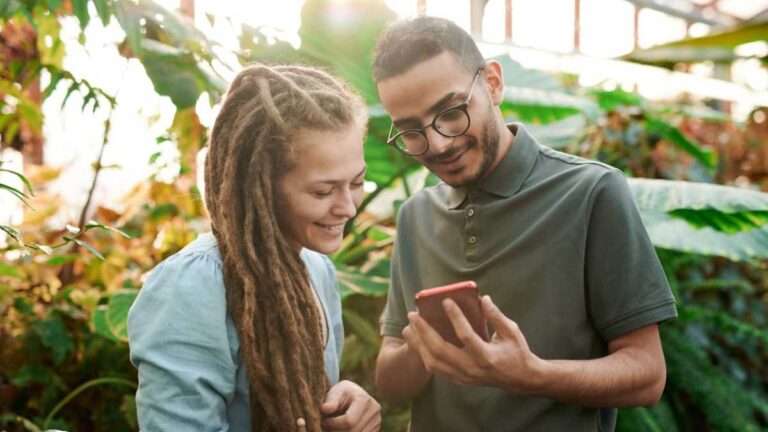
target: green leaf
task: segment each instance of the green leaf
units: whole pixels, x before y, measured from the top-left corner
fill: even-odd
[[[83,229],[88,230],[94,228],[98,228],[105,231],[112,232],[116,233],[128,239],[133,239],[130,235],[119,229],[101,224],[92,220],[87,222]]]
[[[358,335],[369,345],[376,347],[380,347],[381,340],[375,326],[370,322],[350,309],[345,309],[343,312],[343,319],[346,325],[346,329],[350,332],[352,332]]]
[[[515,87],[506,87],[504,93],[504,99],[500,107],[506,120],[518,120],[526,123],[545,124],[564,119],[573,115],[582,113],[592,119],[597,119],[599,110],[595,103],[588,99],[563,93],[552,92],[533,88]]]
[[[41,252],[47,254],[45,255],[50,255],[53,253],[53,249],[49,246],[35,243],[29,243],[28,246],[30,248]]]
[[[34,311],[33,305],[21,297],[17,297],[14,302],[13,307],[20,313],[24,315],[31,315]]]
[[[134,430],[138,430],[139,428],[137,416],[137,410],[135,398],[134,394],[127,394],[123,396],[122,401],[120,406],[120,410],[123,415],[127,425]]]
[[[137,297],[138,290],[128,289],[120,289],[110,296],[105,316],[107,325],[112,334],[118,339],[125,342],[128,342],[127,327],[127,321],[129,309]]]
[[[46,261],[46,264],[50,266],[56,266],[72,262],[78,259],[78,255],[60,255],[52,257]]]
[[[88,12],[88,0],[71,0],[73,5],[74,13],[80,23],[81,30],[85,30],[89,22],[90,16]]]
[[[107,338],[116,342],[120,342],[120,340],[111,330],[107,322],[107,315],[108,305],[99,305],[94,311],[91,318],[91,322],[93,326],[96,333]]]
[[[150,157],[148,163],[153,165],[162,154],[162,152],[154,152]]]
[[[587,125],[585,115],[575,115],[544,125],[530,124],[526,124],[525,128],[529,131],[531,135],[536,137],[537,141],[549,147],[556,149],[562,149],[580,139],[585,132]]]
[[[389,280],[385,278],[362,274],[359,270],[345,267],[341,268],[337,265],[337,276],[342,299],[352,294],[358,294],[376,297],[381,297],[386,295],[389,287]]]
[[[649,210],[661,212],[670,212],[681,209],[705,210],[714,209],[724,213],[761,212],[768,211],[768,193],[747,189],[713,184],[666,180],[630,178],[628,182],[636,203],[641,210]]]
[[[498,62],[502,68],[505,86],[543,90],[548,92],[561,93],[566,93],[567,89],[551,74],[534,69],[527,68],[507,54],[498,56],[487,59]]]
[[[0,261],[0,276],[7,276],[16,278],[20,278],[21,276],[16,266],[6,264]]]
[[[11,186],[4,184],[0,183],[0,189],[5,190],[12,194],[13,195],[27,206],[31,208],[31,207],[27,200],[29,197],[21,191]]]
[[[87,249],[101,260],[105,260],[104,256],[94,248],[94,247],[87,243],[78,239],[73,238],[72,241],[73,241],[77,244]]]
[[[58,314],[50,313],[46,319],[35,322],[31,325],[40,338],[43,345],[50,349],[52,352],[55,364],[59,365],[68,355],[74,352],[74,345],[69,331]]]
[[[80,84],[76,81],[71,84],[66,93],[62,101],[60,108],[63,109],[71,95],[76,91],[79,90]]]
[[[30,384],[34,383],[43,384],[50,384],[54,375],[51,370],[38,364],[25,364],[15,373],[11,377],[10,381],[14,386],[21,387],[25,387]]]
[[[685,136],[683,134],[680,129],[661,119],[648,116],[646,116],[645,121],[646,129],[648,133],[657,133],[665,140],[691,155],[705,166],[713,170],[717,163],[717,154],[710,149],[706,149]]]
[[[222,80],[210,73],[202,63],[197,60],[193,52],[168,45],[157,41],[145,39],[141,41],[142,49],[142,63],[158,94],[170,97],[178,110],[194,107],[199,97],[203,92],[222,93],[226,87]]]
[[[116,18],[126,35],[126,39],[131,49],[135,55],[140,55],[142,50],[141,45],[142,36],[141,35],[140,20],[141,16],[136,13],[137,6],[131,2],[127,1],[118,1],[114,3],[114,13]]]
[[[744,261],[756,258],[768,258],[768,226],[764,225],[768,208],[768,194],[755,191],[711,184],[647,179],[628,179],[629,186],[654,246],[662,248],[711,256],[721,256],[736,261]]]
[[[112,4],[111,0],[93,0],[94,5],[96,9],[98,15],[103,25],[106,26],[109,24],[112,12]]]
[[[707,61],[726,62],[730,63],[739,58],[734,48],[740,45],[752,42],[768,40],[768,21],[760,22],[747,22],[731,28],[719,29],[705,36],[679,40],[645,49],[637,50],[623,57],[630,61],[657,65],[670,68],[679,63],[697,63]]]
[[[53,12],[55,11],[61,6],[62,0],[46,0],[46,3],[49,10]]]
[[[601,109],[608,111],[614,110],[616,107],[623,106],[641,106],[643,102],[643,98],[634,93],[630,93],[626,92],[621,89],[610,90],[592,89],[588,93],[596,98]]]
[[[716,230],[729,234],[734,234],[740,232],[762,227],[768,222],[768,211],[748,211],[733,213],[727,213],[714,209],[677,209],[668,213],[669,215],[683,219],[696,228],[710,227]]]
[[[24,241],[22,236],[20,232],[12,227],[4,225],[0,225],[0,230],[4,232],[18,243],[21,248],[25,247]]]

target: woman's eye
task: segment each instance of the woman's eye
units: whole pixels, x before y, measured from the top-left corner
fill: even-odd
[[[314,195],[320,197],[326,197],[331,195],[332,193],[332,191],[316,191],[318,192],[313,192]]]
[[[362,187],[364,184],[364,182],[360,181],[362,182],[352,182],[351,184],[352,188],[356,188],[355,189]]]

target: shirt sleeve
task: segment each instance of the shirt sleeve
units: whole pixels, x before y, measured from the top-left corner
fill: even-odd
[[[214,431],[228,431],[227,407],[235,395],[237,366],[235,354],[231,349],[230,342],[234,328],[227,320],[226,299],[220,264],[208,255],[201,253],[171,257],[152,271],[129,313],[128,328],[131,362],[138,368],[139,384],[136,400],[140,429],[145,432],[177,430]]]
[[[342,318],[342,310],[339,287],[335,267],[333,263],[326,255],[322,256],[326,271],[327,289],[325,289],[328,308],[329,308],[330,324],[331,329],[334,334],[335,348],[337,354],[337,358],[341,359],[343,350],[344,338],[344,330]]]
[[[586,251],[586,283],[590,312],[594,324],[604,340],[609,341],[645,326],[674,318],[677,314],[674,300],[661,265],[641,219],[624,176],[619,171],[611,170],[604,174],[595,186],[590,197],[593,202],[588,228]]]

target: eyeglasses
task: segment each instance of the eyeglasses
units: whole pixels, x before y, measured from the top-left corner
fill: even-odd
[[[464,134],[470,127],[470,117],[467,110],[473,93],[474,88],[483,67],[480,67],[477,71],[470,86],[468,95],[465,101],[460,104],[450,107],[437,113],[431,123],[420,128],[410,129],[398,132],[392,123],[386,143],[392,145],[405,154],[412,156],[418,156],[427,152],[429,148],[429,143],[426,134],[426,129],[431,127],[442,136],[449,137],[455,137]],[[393,132],[397,132],[394,136],[393,137]]]

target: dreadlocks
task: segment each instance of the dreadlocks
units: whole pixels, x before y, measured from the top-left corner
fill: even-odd
[[[298,423],[306,423],[307,432],[321,432],[320,404],[329,388],[323,362],[322,321],[313,296],[307,271],[296,249],[285,236],[278,217],[281,200],[279,184],[283,175],[292,169],[296,152],[291,139],[300,129],[335,130],[365,122],[365,107],[360,98],[340,82],[321,70],[299,66],[258,66],[246,67],[232,82],[213,128],[205,168],[205,194],[213,231],[222,257],[228,309],[239,335],[241,356],[248,374],[253,431],[294,431]]]

